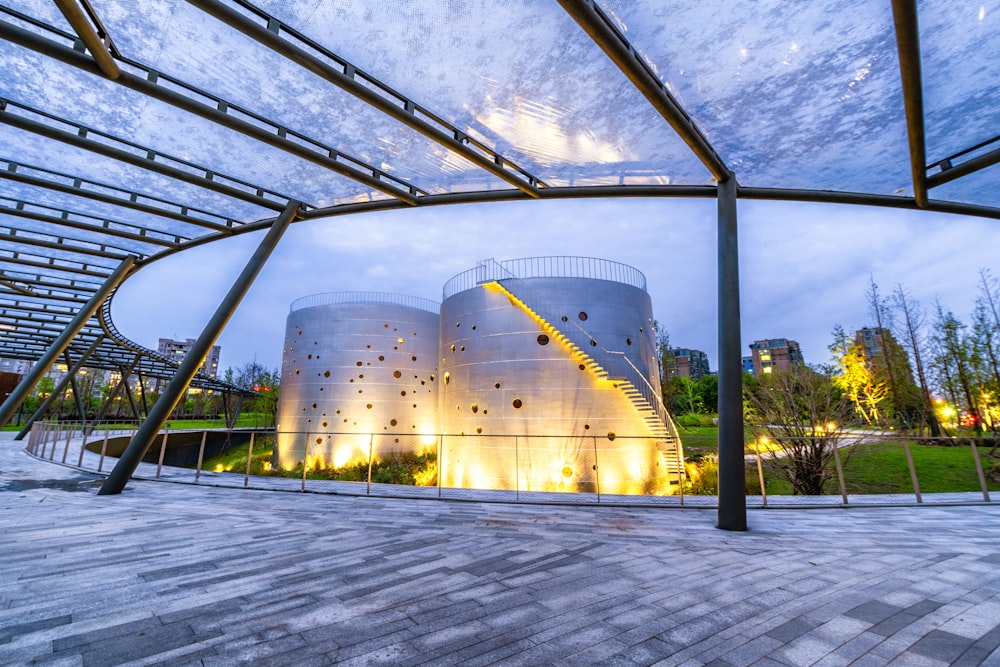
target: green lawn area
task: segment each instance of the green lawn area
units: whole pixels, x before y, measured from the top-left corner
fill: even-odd
[[[914,493],[902,443],[895,441],[856,445],[851,452],[841,450],[846,491],[853,494]],[[921,493],[968,491],[979,492],[980,487],[970,447],[911,444],[910,447]],[[782,495],[791,493],[791,485],[774,470],[774,464],[765,461],[765,477],[769,494]],[[984,470],[1000,465],[1000,460],[986,456],[988,449],[980,446],[979,451]],[[839,486],[834,475],[825,486],[824,493],[839,494]],[[1000,491],[1000,483],[990,479],[987,472],[987,487],[992,491]],[[756,478],[756,469],[752,466],[748,473]]]

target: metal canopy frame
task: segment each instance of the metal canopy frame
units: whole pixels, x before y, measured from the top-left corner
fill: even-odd
[[[708,175],[703,184],[563,184],[528,162],[517,135],[492,137],[388,82],[406,76],[406,90],[421,91],[423,82],[398,71],[375,72],[325,44],[309,25],[295,25],[245,0],[188,0],[190,5],[264,52],[307,72],[314,80],[377,115],[384,127],[398,127],[428,141],[426,150],[469,165],[469,181],[490,185],[452,189],[420,174],[405,175],[360,146],[373,137],[353,136],[359,150],[331,143],[317,128],[301,129],[141,61],[142,53],[126,54],[89,0],[54,0],[71,31],[9,8],[0,8],[0,43],[58,65],[68,78],[81,71],[104,80],[91,94],[121,87],[131,94],[198,118],[210,126],[329,173],[353,193],[309,205],[309,197],[262,177],[249,179],[216,167],[211,155],[197,156],[161,148],[76,118],[58,105],[46,109],[20,100],[14,90],[0,89],[0,125],[28,137],[115,163],[144,183],[141,174],[184,185],[188,196],[175,189],[137,187],[110,177],[99,168],[59,167],[10,155],[0,155],[0,357],[37,360],[114,274],[116,265],[129,261],[128,274],[174,253],[237,235],[269,229],[294,205],[298,221],[414,207],[540,199],[649,197],[719,198],[720,285],[732,286],[720,299],[720,329],[738,327],[739,301],[736,256],[736,200],[769,199],[872,205],[1000,218],[1000,208],[927,197],[928,191],[1000,163],[1000,135],[928,162],[918,10],[914,0],[891,1],[913,194],[744,186],[709,138],[712,128],[700,125],[659,73],[667,63],[651,63],[604,0],[557,0],[590,47],[599,51],[683,144]],[[127,339],[110,319],[114,288],[69,343],[73,356],[99,369],[116,370],[133,363],[139,376],[166,378],[176,375],[177,364]],[[739,358],[720,357],[720,372],[729,376],[726,420],[741,418],[732,383]],[[720,514],[720,527],[741,529],[739,502]],[[236,389],[212,378],[193,376],[193,386],[222,390]],[[338,118],[323,116],[322,123],[338,123]],[[723,447],[737,447],[735,434]]]

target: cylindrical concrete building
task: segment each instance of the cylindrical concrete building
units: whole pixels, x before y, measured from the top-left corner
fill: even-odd
[[[548,257],[497,262],[490,259],[448,281],[441,307],[440,387],[440,423],[443,434],[441,473],[444,486],[613,493],[668,493],[680,467],[680,443],[662,405],[651,303],[645,288],[645,277],[633,267],[605,260],[574,257]]]
[[[312,295],[294,301],[287,319],[278,408],[277,433],[274,462],[284,469],[292,469],[304,461],[311,467],[337,467],[395,453],[417,453],[436,447],[437,415],[439,304],[428,300],[399,295],[364,292],[345,292]]]

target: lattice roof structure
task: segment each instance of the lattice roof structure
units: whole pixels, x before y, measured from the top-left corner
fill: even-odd
[[[999,217],[1000,7],[980,2],[843,0],[820,4],[736,1],[588,0],[469,2],[176,0],[12,0],[0,9],[0,357],[36,359],[124,260],[127,273],[186,248],[270,227],[292,201],[296,220],[463,202],[582,197],[717,197],[719,183],[737,183],[738,198],[846,202]],[[169,376],[172,364],[120,334],[109,317],[111,295],[71,342],[75,355],[93,344],[92,365],[119,368],[134,361],[143,374]]]

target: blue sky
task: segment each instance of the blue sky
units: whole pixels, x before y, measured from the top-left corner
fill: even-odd
[[[444,282],[484,258],[508,259],[549,255],[576,255],[606,258],[634,266],[646,275],[655,315],[675,345],[707,351],[713,369],[717,369],[715,201],[709,200],[578,200],[453,206],[368,214],[297,223],[291,227],[220,339],[223,369],[255,359],[270,367],[279,367],[285,321],[291,301],[308,294],[339,291],[375,291],[407,294],[440,301]],[[744,348],[755,339],[782,337],[800,341],[807,363],[826,363],[831,329],[838,323],[850,331],[870,323],[865,296],[870,275],[886,295],[900,282],[929,311],[937,298],[963,320],[972,310],[980,268],[999,273],[996,260],[996,221],[950,215],[855,206],[741,201],[740,208],[742,339]],[[262,236],[256,233],[190,250],[143,269],[123,286],[113,304],[113,316],[122,333],[154,349],[158,337],[196,337]]]

